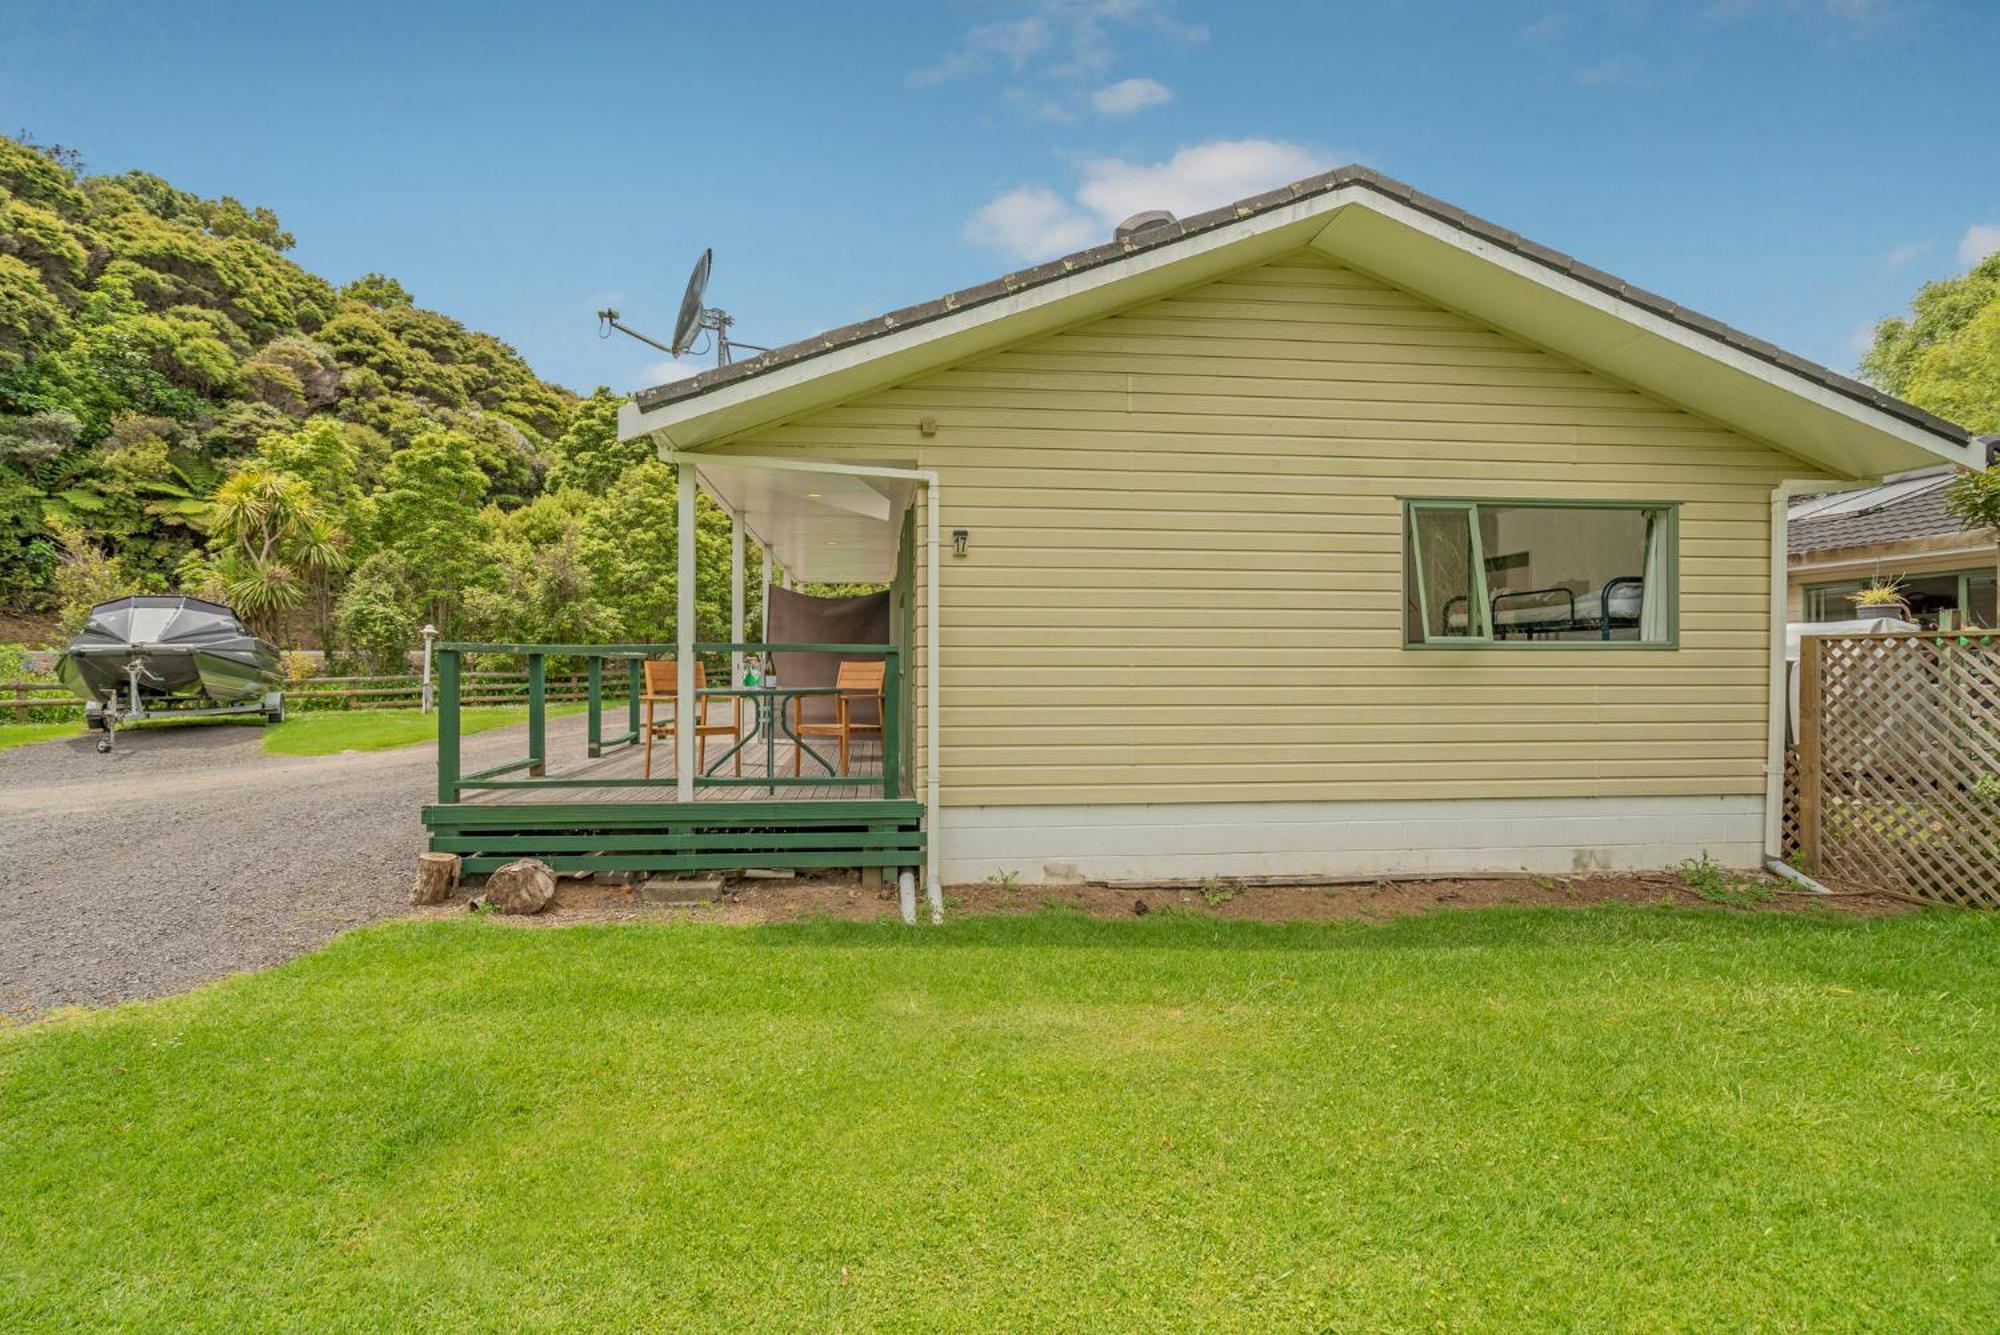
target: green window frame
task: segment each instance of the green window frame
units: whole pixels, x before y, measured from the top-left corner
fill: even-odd
[[[1670,651],[1679,648],[1679,501],[1586,501],[1533,498],[1474,498],[1402,497],[1403,644],[1406,649],[1428,651],[1451,650],[1550,651]],[[1495,636],[1490,621],[1489,561],[1483,549],[1480,510],[1531,509],[1613,510],[1658,516],[1664,551],[1665,636],[1658,639],[1536,639]],[[1469,545],[1468,593],[1446,597],[1466,600],[1466,633],[1454,635],[1431,634],[1433,601],[1438,591],[1428,588],[1420,545],[1421,515],[1463,514]],[[1410,610],[1417,612],[1417,633],[1411,635]]]

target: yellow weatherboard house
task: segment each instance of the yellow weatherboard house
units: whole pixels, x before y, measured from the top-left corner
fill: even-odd
[[[1187,219],[1148,214],[1098,247],[637,395],[620,420],[624,438],[647,437],[794,580],[888,583],[909,653],[908,687],[895,698],[931,885],[1010,873],[1024,880],[1643,868],[1703,854],[1746,867],[1776,853],[1788,500],[1794,493],[1984,459],[1965,430],[1359,167],[1348,167]],[[694,640],[690,604],[676,640]]]

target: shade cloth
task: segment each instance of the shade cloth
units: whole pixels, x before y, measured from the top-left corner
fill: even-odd
[[[768,589],[767,643],[828,643],[887,644],[891,638],[891,594],[887,591],[850,597],[824,598],[774,586]],[[883,655],[784,652],[770,654],[772,669],[782,687],[834,687],[842,661],[880,662]],[[801,697],[804,722],[834,722],[838,710],[833,696]],[[850,702],[850,719],[857,724],[878,725],[881,720],[874,700]]]

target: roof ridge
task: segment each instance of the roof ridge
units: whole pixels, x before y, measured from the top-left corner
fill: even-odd
[[[633,400],[642,411],[690,398],[828,353],[1031,289],[1348,186],[1366,188],[1523,257],[1868,406],[1961,444],[1974,438],[1967,429],[1855,379],[1808,360],[1479,217],[1360,164],[1348,164],[1172,222],[1121,237],[922,302],[770,349],[749,358],[634,393]]]

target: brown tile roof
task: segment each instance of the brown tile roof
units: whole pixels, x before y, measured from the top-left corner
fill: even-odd
[[[1824,516],[1792,519],[1788,526],[1788,553],[1796,556],[1896,542],[1902,540],[1949,535],[1963,531],[1959,521],[1946,512],[1944,501],[1947,477],[1940,477],[1934,486],[1875,505]]]
[[[695,376],[638,392],[633,398],[643,411],[688,399],[824,354],[1012,295],[1147,250],[1348,186],[1366,188],[1492,243],[1914,425],[1961,443],[1971,438],[1964,428],[1682,306],[1361,166],[1349,165],[1162,226],[1110,241],[931,300],[813,336]]]

